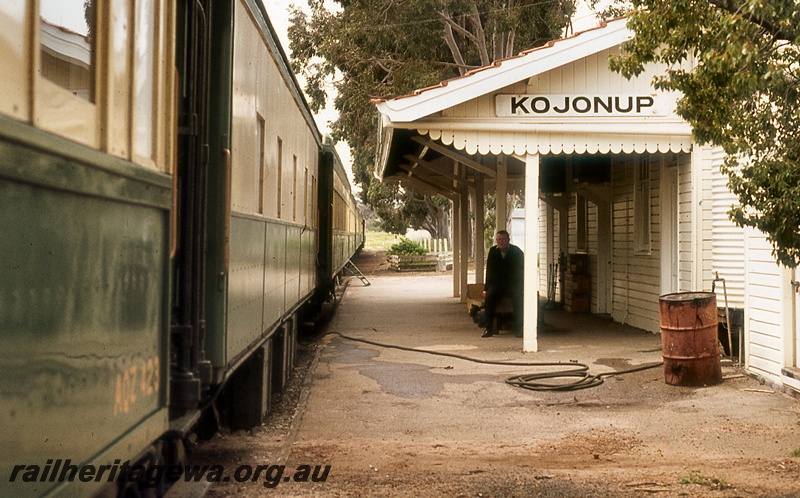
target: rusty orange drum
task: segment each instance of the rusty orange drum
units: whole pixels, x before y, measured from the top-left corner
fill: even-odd
[[[659,298],[660,312],[660,321],[665,379],[667,384],[679,386],[699,386],[716,385],[722,382],[720,359],[717,330],[718,326],[716,294],[704,292],[683,292],[663,295]]]

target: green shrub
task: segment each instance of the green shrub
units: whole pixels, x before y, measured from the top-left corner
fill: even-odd
[[[387,253],[389,255],[422,255],[428,252],[424,247],[417,243],[406,238],[403,238],[400,242],[393,244]]]
[[[719,489],[723,490],[733,487],[722,479],[705,477],[701,470],[692,470],[690,474],[680,479],[679,484],[691,484],[705,486],[714,489]]]

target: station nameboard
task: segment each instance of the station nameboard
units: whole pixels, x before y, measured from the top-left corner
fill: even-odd
[[[664,103],[658,94],[624,95],[562,94],[520,94],[516,95],[496,95],[496,116],[501,117],[626,117],[662,116],[667,114]]]

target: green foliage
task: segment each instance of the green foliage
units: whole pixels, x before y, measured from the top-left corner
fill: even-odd
[[[647,63],[658,62],[668,65],[667,75],[654,78],[654,86],[659,89],[681,91],[683,96],[678,103],[678,113],[692,125],[695,140],[701,143],[712,143],[723,148],[727,155],[723,170],[729,177],[729,187],[738,197],[740,205],[732,208],[728,215],[739,225],[757,228],[766,234],[773,246],[773,254],[780,263],[790,267],[800,265],[800,136],[797,132],[800,127],[800,71],[797,64],[800,59],[800,3],[775,0],[742,0],[738,2],[679,0],[633,0],[635,9],[629,16],[628,25],[635,33],[635,38],[623,45],[624,54],[612,60],[612,68],[629,77],[640,74]],[[689,71],[687,61],[696,61],[695,67]]]
[[[434,197],[417,195],[412,191],[402,191],[397,185],[371,181],[362,192],[362,201],[371,207],[378,216],[379,220],[379,228],[385,232],[400,235],[405,234],[409,228],[423,228],[429,231],[435,238],[442,238],[447,231],[450,207],[449,201],[439,196]]]
[[[385,249],[388,250],[397,238],[395,235],[386,232],[367,229],[365,236],[365,243],[366,247]]]
[[[435,237],[445,237],[450,208],[447,199],[426,197],[393,185],[380,185],[375,176],[376,136],[378,112],[370,101],[375,98],[402,95],[459,75],[470,69],[491,63],[492,59],[512,55],[515,46],[525,49],[540,45],[559,35],[574,11],[574,0],[554,0],[550,2],[535,0],[517,0],[513,2],[492,0],[335,0],[340,8],[334,12],[325,8],[323,0],[309,0],[310,16],[297,7],[290,14],[289,36],[294,70],[304,75],[311,108],[316,111],[324,107],[329,90],[335,90],[334,105],[340,116],[332,125],[333,140],[347,142],[353,152],[353,170],[356,183],[361,186],[361,200],[372,208],[382,221],[381,229],[402,235],[408,227],[428,229]]]
[[[800,457],[800,447],[796,448],[792,451],[792,456],[799,457]]]
[[[494,238],[497,224],[496,207],[496,193],[487,193],[485,200],[485,208],[486,212],[484,220],[484,229],[483,234],[485,247],[490,247],[494,245]]]
[[[400,242],[393,244],[387,252],[388,255],[422,255],[428,252],[423,246],[407,238],[402,238]]]
[[[694,469],[686,476],[682,477],[679,481],[680,484],[690,484],[704,486],[714,489],[718,489],[723,490],[731,487],[727,482],[722,479],[709,477],[705,476],[702,471]]]

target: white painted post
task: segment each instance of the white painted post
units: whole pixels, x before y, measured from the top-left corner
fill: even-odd
[[[453,247],[453,297],[460,297],[460,261],[459,252],[460,230],[460,198],[456,198],[453,202],[452,231],[453,235],[452,239]]]
[[[468,241],[468,237],[470,229],[469,216],[469,188],[465,185],[462,190],[460,196],[460,238],[459,242],[460,248],[460,292],[461,303],[467,303],[468,265],[469,250]]]
[[[525,298],[523,330],[523,352],[538,352],[538,295],[539,269],[537,265],[539,246],[539,211],[538,202],[539,180],[539,154],[527,154],[526,158],[525,171],[525,244],[524,248],[525,258],[524,293]]]
[[[508,170],[505,156],[498,156],[497,163],[496,192],[496,231],[501,230],[507,230],[507,216],[508,212],[507,207],[507,174]]]
[[[560,253],[563,253],[565,257],[564,263],[566,263],[566,258],[569,253],[569,234],[568,213],[568,209],[559,210],[559,237]],[[562,304],[565,303],[566,296],[563,288],[561,287],[562,283],[559,279],[558,284],[559,290],[559,299]],[[565,269],[560,269],[557,278],[559,278]],[[611,234],[610,229],[608,233],[610,238]]]
[[[549,297],[550,285],[551,279],[556,278],[551,272],[556,258],[555,254],[555,230],[554,226],[555,216],[554,214],[555,210],[552,205],[547,204],[545,208],[546,214],[546,264],[545,273],[546,281],[545,285],[546,293],[546,297]]]
[[[477,174],[475,177],[475,189],[476,201],[475,205],[476,213],[475,254],[475,282],[478,284],[484,284],[484,263],[485,253],[484,232],[485,214],[484,191],[484,174]]]

